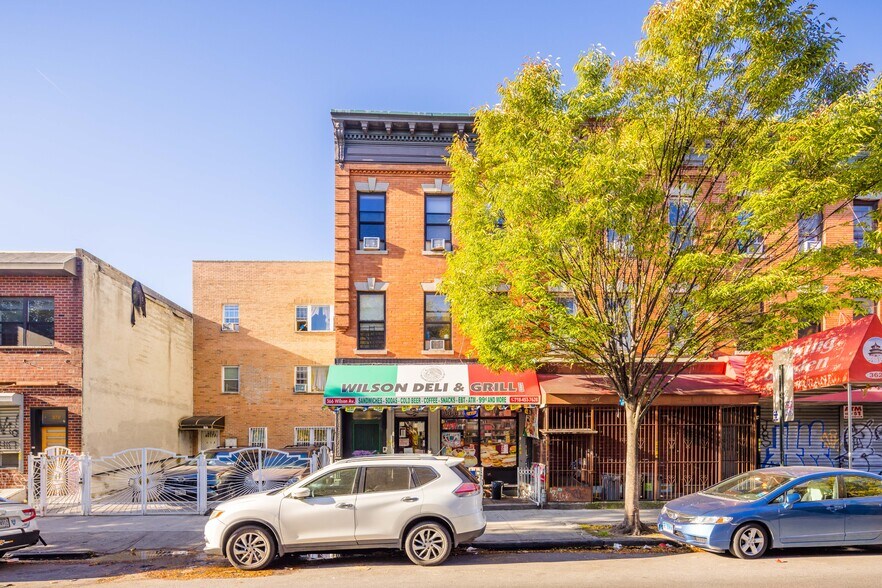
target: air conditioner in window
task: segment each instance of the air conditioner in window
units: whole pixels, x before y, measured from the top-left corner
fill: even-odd
[[[366,237],[362,239],[362,250],[380,250],[380,237]]]
[[[821,242],[814,240],[799,242],[799,252],[807,252],[816,251],[821,249]]]
[[[306,392],[307,390],[307,385],[305,384],[295,384],[294,388],[294,392],[297,393],[302,392]]]
[[[446,346],[445,344],[445,340],[441,339],[430,339],[428,342],[428,350],[433,351],[441,351],[445,350]]]
[[[447,243],[446,239],[440,238],[433,238],[430,242],[430,247],[431,251],[446,251],[446,243]]]
[[[222,323],[221,328],[221,332],[239,332],[239,323]]]

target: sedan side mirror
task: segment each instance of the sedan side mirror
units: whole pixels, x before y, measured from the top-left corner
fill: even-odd
[[[785,506],[791,506],[801,500],[801,495],[796,492],[792,492],[785,494],[784,501]]]
[[[298,499],[302,500],[310,497],[311,493],[309,489],[304,487],[297,488],[291,489],[288,493],[288,498]]]

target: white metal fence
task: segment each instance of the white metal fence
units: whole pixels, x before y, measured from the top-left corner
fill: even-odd
[[[156,448],[129,449],[101,458],[75,454],[64,448],[54,448],[38,455],[29,456],[28,499],[41,515],[114,515],[191,514],[204,513],[219,502],[240,496],[283,487],[331,463],[333,455],[326,446],[309,455],[259,448],[248,448],[231,451],[217,451],[192,457]]]
[[[544,500],[544,464],[536,463],[528,468],[518,468],[517,472],[518,482],[518,497],[528,500],[540,506]]]

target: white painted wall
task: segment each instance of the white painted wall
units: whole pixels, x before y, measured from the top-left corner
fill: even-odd
[[[187,453],[191,444],[190,434],[178,432],[179,419],[193,415],[192,377],[193,373],[192,351],[193,323],[190,313],[148,290],[146,318],[136,314],[136,325],[131,325],[131,278],[86,252],[77,251],[83,261],[84,314],[83,319],[84,354],[83,363],[83,450],[96,457],[131,448],[151,447]]]

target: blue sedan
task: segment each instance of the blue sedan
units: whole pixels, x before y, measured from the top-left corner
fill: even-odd
[[[659,531],[673,540],[713,552],[730,552],[741,559],[755,559],[761,557],[770,548],[865,545],[882,544],[882,476],[860,471],[835,468],[798,466],[770,468],[752,471],[726,480],[704,491],[668,502],[662,510],[658,520]]]

